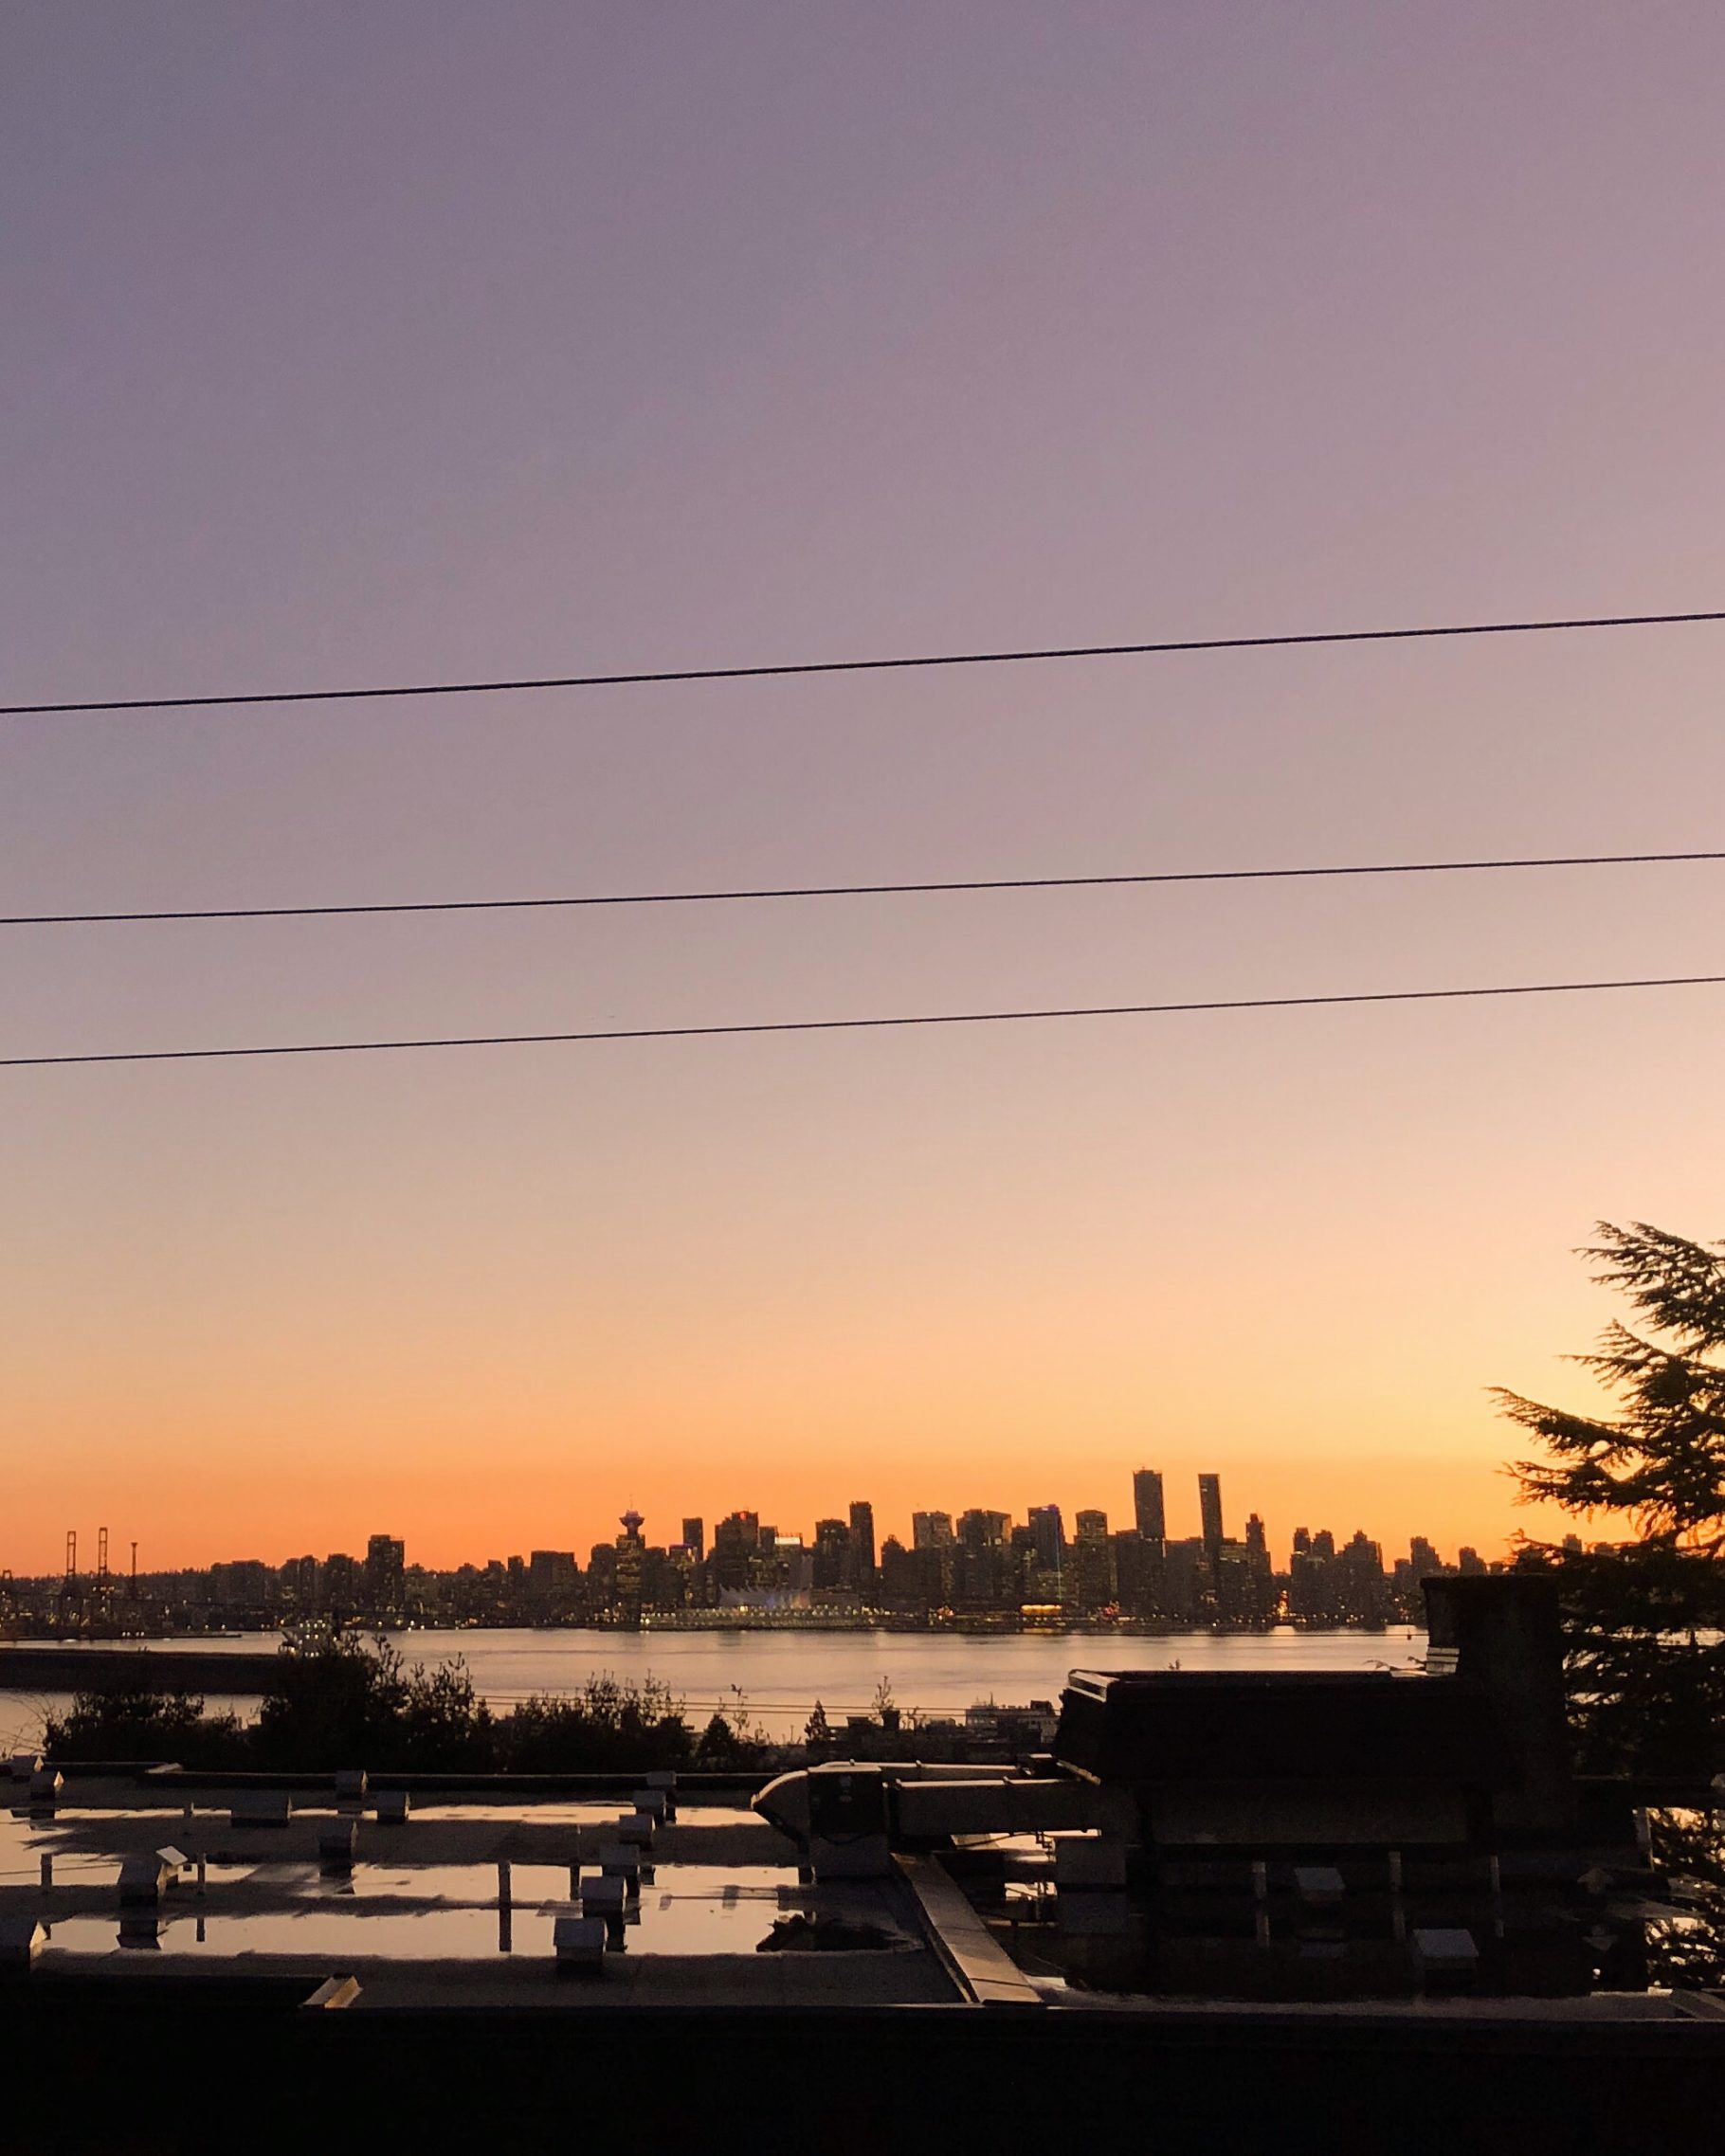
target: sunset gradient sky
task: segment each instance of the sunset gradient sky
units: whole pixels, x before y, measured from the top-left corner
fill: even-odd
[[[1,74],[0,701],[612,669],[1722,605],[1725,13],[1715,2],[995,0],[14,0]],[[1609,1314],[1571,1253],[1599,1215],[1725,1233],[1721,989],[1612,997],[269,1062],[0,1072],[0,1565],[44,1570],[102,1523],[148,1567],[355,1548],[386,1529],[429,1563],[590,1544],[632,1499],[655,1540],[744,1504],[791,1529],[867,1495],[889,1531],[916,1506],[1100,1505],[1124,1525],[1135,1465],[1170,1474],[1174,1532],[1195,1532],[1199,1468],[1270,1523],[1497,1545],[1516,1524],[1487,1386],[1587,1393],[1559,1365]],[[1724,627],[300,709],[0,720],[0,911],[259,904],[1690,847],[1725,844]],[[1693,868],[347,922],[0,931],[0,1054],[1281,994],[1725,969],[1724,870]]]

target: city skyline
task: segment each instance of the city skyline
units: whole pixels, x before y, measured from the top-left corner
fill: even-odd
[[[439,1568],[409,1561],[402,1537],[371,1533],[364,1552],[305,1553],[275,1565],[254,1556],[169,1572],[111,1567],[109,1533],[100,1530],[96,1570],[80,1573],[76,1537],[67,1533],[65,1573],[45,1580],[0,1576],[0,1621],[8,1629],[95,1638],[281,1627],[296,1638],[326,1638],[333,1627],[666,1625],[705,1629],[741,1624],[836,1630],[918,1624],[984,1633],[1067,1624],[1261,1632],[1274,1625],[1376,1627],[1423,1622],[1428,1577],[1508,1570],[1465,1545],[1451,1559],[1417,1534],[1405,1554],[1389,1553],[1365,1532],[1295,1527],[1285,1570],[1277,1567],[1263,1520],[1254,1512],[1230,1534],[1219,1474],[1199,1475],[1200,1533],[1169,1537],[1164,1476],[1147,1467],[1134,1473],[1132,1524],[1116,1529],[1101,1509],[1079,1510],[1068,1530],[1059,1504],[1029,1506],[1023,1523],[996,1508],[914,1512],[908,1542],[879,1531],[873,1505],[864,1498],[815,1522],[812,1535],[739,1508],[714,1521],[683,1514],[676,1541],[651,1542],[633,1504],[618,1515],[618,1532],[586,1552],[544,1547]]]
[[[1147,1540],[1204,1544],[1239,1543],[1248,1520],[1265,1536],[1272,1560],[1284,1564],[1306,1533],[1365,1536],[1389,1553],[1401,1547],[1448,1547],[1497,1561],[1505,1553],[1485,1535],[1445,1537],[1415,1528],[1401,1537],[1372,1533],[1371,1522],[1352,1519],[1340,1527],[1314,1504],[1273,1533],[1249,1497],[1231,1514],[1228,1479],[1220,1470],[1199,1470],[1192,1478],[1195,1495],[1188,1505],[1170,1487],[1179,1478],[1163,1470],[1142,1465],[1131,1472],[1123,1499],[1111,1506],[1073,1507],[1052,1496],[1018,1508],[914,1506],[902,1518],[866,1497],[826,1506],[810,1517],[756,1506],[695,1513],[672,1508],[659,1517],[677,1523],[677,1533],[645,1531],[657,1524],[631,1501],[614,1517],[611,1534],[573,1535],[563,1543],[535,1533],[506,1554],[510,1562],[522,1562],[531,1550],[566,1549],[576,1558],[627,1537],[663,1549],[690,1544],[691,1537],[707,1544],[721,1522],[747,1518],[765,1523],[790,1545],[814,1550],[823,1522],[846,1522],[852,1536],[866,1536],[871,1563],[889,1541],[913,1550],[957,1542],[965,1520],[985,1519],[1003,1531],[1046,1519],[1062,1549],[1089,1533],[1112,1536],[1130,1530]],[[133,1568],[142,1576],[259,1561],[277,1568],[303,1561],[298,1545],[266,1556],[253,1535],[243,1561],[236,1552],[168,1559],[154,1551],[139,1559],[136,1540],[100,1527],[93,1536],[70,1527],[62,1538],[64,1564],[32,1567],[16,1563],[0,1549],[0,1565],[20,1578],[94,1577],[100,1568],[118,1581]],[[499,1552],[431,1555],[416,1548],[411,1564],[441,1573],[500,1560]],[[326,1538],[310,1561],[360,1564],[359,1555]],[[369,1531],[352,1541],[372,1549],[386,1542],[399,1553],[412,1538]],[[1573,1523],[1553,1514],[1566,1533]]]

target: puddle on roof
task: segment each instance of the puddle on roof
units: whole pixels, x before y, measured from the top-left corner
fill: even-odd
[[[44,1959],[61,1951],[84,1954],[137,1949],[172,1954],[311,1956],[343,1965],[354,1960],[418,1961],[480,1959],[501,1951],[502,1912],[496,1909],[441,1906],[421,1911],[368,1914],[353,1903],[344,1908],[308,1903],[289,1910],[269,1911],[174,1913],[158,1921],[81,1916],[59,1919],[46,1927]],[[551,1919],[519,1909],[512,1911],[508,1928],[514,1951],[549,1955],[552,1942]]]
[[[358,1961],[482,1961],[502,1953],[550,1956],[555,1917],[575,1912],[566,1866],[513,1865],[509,1910],[498,1906],[496,1866],[430,1866],[415,1872],[379,1870],[338,1885],[303,1871],[286,1906],[265,1909],[223,1908],[219,1890],[201,1903],[172,1895],[156,1913],[62,1917],[49,1924],[45,1953],[104,1954],[119,1950],[228,1957],[251,1954],[317,1957],[339,1967]],[[663,1867],[627,1913],[611,1948],[630,1954],[705,1955],[753,1954],[783,1915],[822,1913],[880,1930],[903,1949],[922,1944],[896,1911],[893,1895],[862,1882],[837,1891],[799,1887],[793,1874],[776,1882],[739,1880],[717,1867]]]

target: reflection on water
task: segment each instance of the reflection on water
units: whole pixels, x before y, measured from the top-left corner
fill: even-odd
[[[501,1711],[534,1693],[568,1694],[599,1671],[637,1682],[649,1675],[665,1682],[698,1726],[745,1694],[750,1712],[778,1739],[799,1736],[818,1699],[835,1726],[850,1713],[869,1714],[883,1677],[903,1711],[954,1717],[978,1701],[1020,1702],[1056,1697],[1071,1668],[1359,1670],[1383,1662],[1410,1667],[1425,1653],[1425,1636],[1400,1624],[1386,1631],[1298,1631],[1284,1626],[1264,1634],[1181,1633],[1139,1637],[1078,1631],[998,1636],[935,1632],[797,1632],[460,1629],[404,1632],[394,1640],[410,1662],[465,1658],[480,1694]],[[36,1740],[45,1710],[64,1714],[70,1695],[0,1694],[0,1708],[16,1711],[18,1744]],[[154,1650],[273,1652],[281,1641],[274,1633],[149,1642]],[[211,1698],[207,1708],[255,1714],[257,1701]]]
[[[554,1919],[574,1911],[568,1865],[515,1864],[508,1867],[508,1901],[500,1902],[499,1865],[429,1865],[413,1869],[357,1866],[351,1879],[329,1881],[305,1866],[287,1880],[273,1907],[224,1908],[217,1893],[204,1902],[116,1915],[78,1914],[57,1918],[49,1926],[45,1953],[104,1954],[123,1949],[228,1957],[253,1954],[315,1957],[341,1968],[355,1962],[475,1960],[504,1953],[550,1955]],[[782,1915],[839,1914],[851,1924],[872,1925],[907,1948],[920,1944],[895,1917],[888,1894],[862,1882],[835,1892],[800,1886],[793,1869],[753,1868],[743,1881],[722,1867],[663,1866],[617,1928],[611,1946],[629,1954],[753,1954]]]
[[[254,1954],[327,1957],[341,1965],[362,1960],[417,1961],[475,1958],[499,1952],[499,1910],[453,1907],[361,1914],[356,1906],[309,1905],[282,1911],[167,1915],[156,1920],[129,1918],[118,1927],[113,1917],[77,1916],[58,1919],[48,1926],[45,1958],[58,1951],[90,1954],[148,1944],[171,1953],[206,1951],[222,1957]],[[516,1951],[551,1952],[551,1915],[518,1908],[512,1912]]]

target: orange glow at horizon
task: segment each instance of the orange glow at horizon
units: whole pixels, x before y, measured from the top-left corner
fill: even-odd
[[[1507,1045],[1477,1016],[1468,1085],[1426,1069],[1430,1046],[1463,1030],[1427,1017],[1354,1029],[1351,1062],[1316,1023],[1278,1030],[1275,1075],[1239,1059],[1240,1035],[1134,1036],[1081,1057],[1077,1038],[821,1056],[789,1071],[766,1058],[580,1065],[577,1118],[556,1060],[387,1072],[198,1078],[168,1137],[150,1094],[118,1086],[50,1188],[108,1229],[69,1237],[44,1212],[31,1263],[14,1272],[6,1379],[8,1490],[0,1558],[19,1574],[57,1571],[67,1526],[139,1543],[144,1569],[360,1549],[372,1531],[403,1535],[412,1560],[441,1567],[544,1548],[588,1552],[632,1502],[665,1543],[684,1517],[752,1508],[790,1532],[867,1497],[883,1540],[919,1509],[1096,1508],[1129,1525],[1131,1471],[1148,1463],[1167,1477],[1171,1533],[1195,1532],[1195,1475],[1221,1472],[1230,1533],[1258,1511],[1280,1558],[1296,1527],[1363,1530],[1393,1557],[1414,1534],[1496,1555],[1517,1528],[1551,1536],[1576,1523],[1520,1511],[1500,1464],[1525,1446],[1493,1410],[1488,1384],[1587,1404],[1589,1381],[1559,1357],[1588,1345],[1613,1308],[1571,1254],[1584,1184],[1632,1216],[1705,1233],[1707,1194],[1689,1161],[1642,1145],[1654,1078],[1579,1055],[1577,1013],[1517,1022],[1514,1046],[1541,1075],[1489,1071]],[[1666,1011],[1669,1070],[1711,1053],[1694,1009]],[[1200,1108],[1229,1147],[1227,1174],[1180,1135]],[[298,1131],[335,1150],[308,1187]],[[629,1150],[591,1146],[587,1133],[628,1128]],[[41,1087],[35,1115],[63,1117],[64,1100]],[[1597,1135],[1613,1094],[1614,1149]]]

